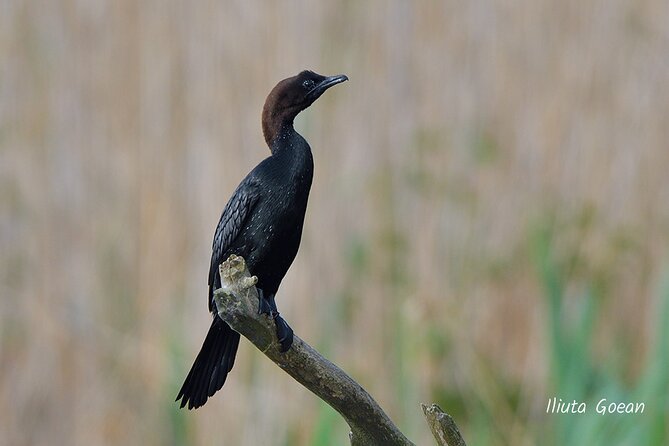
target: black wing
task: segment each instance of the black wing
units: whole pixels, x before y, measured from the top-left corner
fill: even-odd
[[[214,312],[215,308],[212,298],[214,287],[220,286],[220,280],[218,272],[219,265],[225,260],[223,257],[230,247],[246,223],[247,218],[249,217],[259,197],[257,185],[253,180],[247,177],[237,188],[226,205],[221,216],[214,235],[210,268],[208,281],[209,287],[209,310]]]

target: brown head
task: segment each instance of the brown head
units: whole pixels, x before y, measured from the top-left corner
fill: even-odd
[[[283,128],[291,128],[294,118],[303,110],[307,108],[329,88],[348,79],[347,75],[323,76],[311,71],[303,71],[297,75],[280,81],[272,90],[266,100],[262,114],[262,127],[265,140],[270,147]]]

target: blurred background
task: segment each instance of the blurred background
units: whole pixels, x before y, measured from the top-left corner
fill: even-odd
[[[276,298],[294,331],[360,381],[415,443],[434,444],[418,404],[436,402],[455,417],[470,445],[596,444],[659,445],[669,442],[669,46],[669,4],[665,1],[424,1],[315,2],[82,0],[53,2],[1,0],[0,9],[0,444],[346,445],[347,427],[337,414],[278,369],[246,341],[241,344],[236,364],[223,390],[198,411],[179,410],[173,400],[209,328],[206,295],[211,239],[223,206],[242,177],[269,152],[262,139],[259,116],[266,96],[275,83],[306,68],[325,74],[347,73],[351,81],[331,90],[295,122],[314,150],[315,174],[301,249]],[[594,409],[598,400],[645,402],[644,414],[599,416]],[[587,415],[545,414],[549,397],[587,402]]]

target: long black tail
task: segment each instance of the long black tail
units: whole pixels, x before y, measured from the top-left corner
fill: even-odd
[[[229,327],[227,323],[215,316],[202,347],[175,400],[181,399],[180,408],[185,407],[188,403],[188,409],[193,409],[204,405],[209,397],[222,388],[228,373],[232,368],[239,343],[240,335]]]

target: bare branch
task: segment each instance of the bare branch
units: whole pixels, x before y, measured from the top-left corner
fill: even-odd
[[[434,436],[439,446],[466,446],[466,444],[460,433],[458,428],[453,419],[447,414],[436,404],[429,406],[421,404],[421,407]]]
[[[356,382],[343,371],[321,355],[311,346],[295,335],[290,351],[280,354],[274,321],[266,315],[258,313],[258,294],[255,286],[257,279],[249,274],[244,259],[238,256],[233,255],[220,266],[222,288],[215,291],[214,296],[219,316],[235,330],[248,339],[261,351],[287,373],[336,410],[347,422],[351,430],[349,435],[352,446],[369,445],[397,445],[406,446],[413,445],[394,424],[372,397]]]

